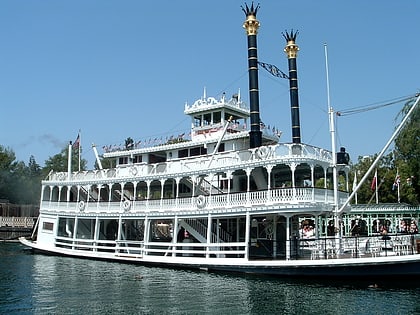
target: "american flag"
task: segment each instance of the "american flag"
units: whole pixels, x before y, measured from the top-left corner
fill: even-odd
[[[375,171],[375,174],[372,180],[371,186],[371,190],[375,190],[377,187],[377,171]]]
[[[72,146],[73,149],[78,149],[80,146],[80,132],[77,137]]]

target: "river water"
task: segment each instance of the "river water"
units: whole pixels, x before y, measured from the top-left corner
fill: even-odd
[[[101,261],[33,254],[17,243],[0,243],[0,314],[230,314],[408,314],[420,314],[420,283],[380,283],[378,288],[369,288],[369,282],[342,282],[298,281],[267,277],[224,274],[178,270]]]

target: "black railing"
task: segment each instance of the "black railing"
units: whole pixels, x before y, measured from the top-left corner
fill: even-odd
[[[332,237],[318,238],[296,239],[290,242],[291,257],[298,259],[320,259],[343,258],[358,258],[384,256],[409,255],[420,253],[420,236],[412,234],[387,234],[389,235],[360,236],[342,237],[341,239]]]

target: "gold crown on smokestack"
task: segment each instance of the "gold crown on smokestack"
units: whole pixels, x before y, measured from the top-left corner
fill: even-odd
[[[287,44],[284,50],[287,55],[288,58],[296,58],[297,56],[297,52],[299,51],[299,47],[295,44],[296,37],[298,33],[298,31],[293,32],[293,28],[289,34],[286,30],[285,33],[282,33],[283,36],[286,40]]]
[[[243,25],[247,33],[247,35],[256,35],[258,31],[260,24],[256,17],[257,12],[260,7],[260,5],[259,4],[254,7],[253,1],[250,8],[246,3],[245,5],[245,9],[242,5],[241,7],[246,16],[246,20]]]

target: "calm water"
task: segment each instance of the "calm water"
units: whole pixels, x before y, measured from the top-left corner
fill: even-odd
[[[264,277],[229,275],[146,267],[135,265],[32,254],[17,243],[0,243],[0,314],[231,314],[402,314],[420,314],[420,284],[411,286],[391,284],[380,284],[378,289],[368,289],[369,283],[322,283],[311,281],[295,281]]]

